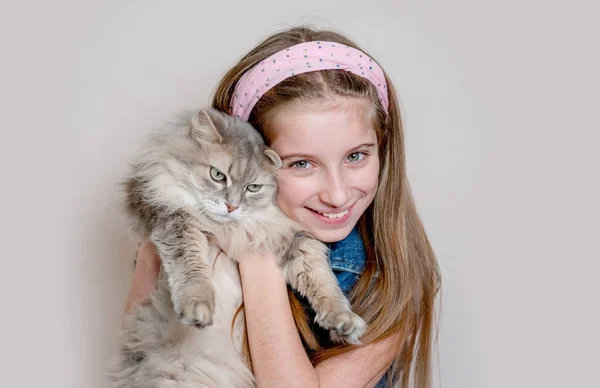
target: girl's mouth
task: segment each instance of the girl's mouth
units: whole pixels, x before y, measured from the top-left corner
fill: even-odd
[[[329,224],[340,224],[345,222],[349,217],[351,213],[352,206],[340,212],[321,212],[307,207],[307,209],[311,211],[318,219]]]

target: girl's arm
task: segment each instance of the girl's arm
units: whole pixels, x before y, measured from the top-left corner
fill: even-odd
[[[144,240],[138,248],[137,255],[136,265],[133,277],[133,281],[128,296],[125,308],[125,316],[129,313],[134,306],[141,303],[148,298],[154,289],[160,270],[160,257],[154,244],[148,240]]]
[[[332,357],[314,368],[307,356],[296,328],[289,304],[286,283],[282,272],[277,264],[275,254],[247,256],[240,260],[239,266],[243,290],[244,305],[250,350],[254,372],[260,388],[281,387],[374,387],[385,372],[395,357],[396,340],[392,338],[373,344],[367,345],[339,356]]]

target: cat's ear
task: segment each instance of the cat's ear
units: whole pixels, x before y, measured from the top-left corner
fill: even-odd
[[[219,132],[218,128],[222,127],[226,125],[224,118],[217,112],[212,109],[208,108],[206,109],[201,109],[192,119],[192,124],[190,132],[191,137],[202,144],[209,143],[221,143],[223,139]]]
[[[275,151],[270,148],[266,148],[264,152],[267,157],[271,160],[276,167],[278,169],[282,167],[282,162],[279,156]]]

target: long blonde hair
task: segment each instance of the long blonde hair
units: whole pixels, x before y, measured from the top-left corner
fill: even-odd
[[[404,141],[400,113],[394,88],[387,74],[389,106],[388,115],[383,111],[375,87],[367,80],[348,72],[336,70],[325,70],[295,75],[271,88],[255,105],[248,121],[260,131],[268,144],[272,137],[270,121],[278,108],[293,100],[314,100],[333,95],[367,98],[373,102],[376,113],[374,117],[380,152],[380,172],[378,192],[372,204],[361,218],[359,226],[367,251],[366,268],[349,295],[353,310],[368,323],[368,329],[363,338],[363,345],[396,335],[399,344],[390,372],[392,384],[399,382],[401,387],[408,387],[410,382],[416,387],[430,387],[432,325],[434,321],[434,299],[441,283],[437,262],[414,203],[406,174]],[[236,84],[245,72],[269,56],[296,44],[313,41],[333,41],[365,51],[338,32],[296,27],[275,34],[264,40],[242,58],[223,78],[217,88],[211,105],[218,110],[229,112],[233,92]],[[355,346],[335,346],[321,349],[310,328],[303,307],[291,291],[290,303],[302,339],[312,349],[311,358],[314,365],[334,356],[352,350]]]

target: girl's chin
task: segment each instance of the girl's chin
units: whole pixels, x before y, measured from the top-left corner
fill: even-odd
[[[355,224],[348,223],[342,227],[332,228],[315,227],[314,224],[307,228],[309,233],[315,238],[325,243],[331,243],[341,241],[349,235],[353,228]]]

